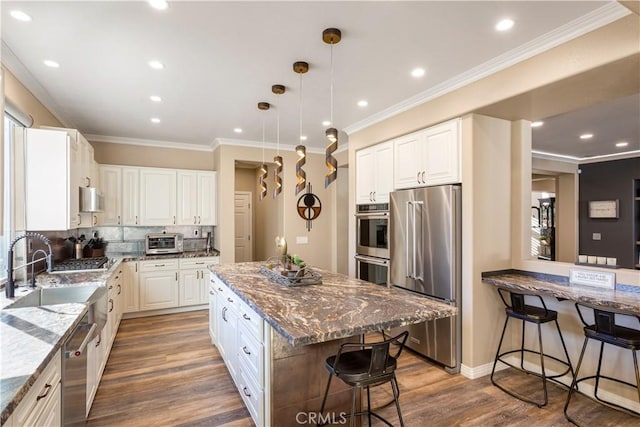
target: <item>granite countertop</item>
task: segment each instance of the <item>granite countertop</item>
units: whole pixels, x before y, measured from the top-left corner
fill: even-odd
[[[502,271],[483,273],[482,282],[510,290],[533,293],[543,296],[550,296],[582,303],[601,306],[603,309],[612,308],[640,316],[640,287],[618,284],[614,290],[578,285],[570,285],[567,277],[528,272],[517,270],[506,270]]]
[[[220,255],[220,251],[213,249],[207,252],[203,250],[197,251],[186,251],[181,253],[158,255],[147,255],[143,252],[134,252],[111,254],[109,256],[122,258],[125,261],[137,261],[154,260],[174,258],[185,258],[208,257],[215,257]]]
[[[226,284],[243,300],[294,346],[306,345],[424,321],[451,316],[457,314],[457,308],[443,303],[402,290],[380,286],[354,278],[320,269],[312,268],[322,275],[322,284],[292,287],[287,287],[272,281],[258,271],[261,263],[237,263],[210,266],[210,270]]]

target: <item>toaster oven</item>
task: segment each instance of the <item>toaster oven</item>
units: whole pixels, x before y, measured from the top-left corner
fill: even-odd
[[[182,253],[184,250],[183,235],[179,233],[152,233],[145,236],[145,253],[149,255],[152,254],[165,254]]]

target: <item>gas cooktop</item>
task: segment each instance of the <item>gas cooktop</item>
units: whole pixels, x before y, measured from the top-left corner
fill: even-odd
[[[70,259],[58,262],[55,262],[52,269],[52,273],[65,273],[95,270],[107,270],[109,263],[109,259],[106,257],[96,257],[92,258]]]

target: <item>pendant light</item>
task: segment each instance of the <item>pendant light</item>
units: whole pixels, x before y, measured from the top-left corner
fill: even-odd
[[[266,197],[267,193],[267,186],[266,179],[268,175],[268,170],[264,160],[265,144],[265,118],[263,115],[262,124],[262,162],[260,167],[259,184],[260,191],[259,198],[262,201]],[[266,102],[258,102],[258,109],[262,111],[269,110],[270,104]]]
[[[325,150],[325,162],[329,171],[325,176],[325,189],[337,178],[337,161],[333,154],[338,149],[338,130],[333,127],[326,129],[325,134],[329,142]],[[324,42],[330,45],[330,116],[331,126],[334,126],[333,109],[333,45],[339,43],[341,39],[341,30],[334,28],[328,28],[323,31],[322,36]]]
[[[276,155],[274,158],[274,162],[276,166],[274,170],[274,184],[273,197],[276,198],[282,191],[282,178],[280,174],[283,170],[283,159],[279,152],[280,132],[280,120],[279,109],[276,109],[277,124],[276,127]],[[282,85],[272,85],[272,91],[275,95],[279,95],[285,93],[285,87]]]
[[[302,167],[306,161],[306,148],[303,144],[296,147],[296,152],[298,155],[298,159],[296,163],[296,175],[297,181],[295,189],[295,195],[297,195],[306,188],[306,174]],[[298,73],[300,77],[299,90],[299,137],[302,141],[302,102],[303,92],[302,77],[304,73],[308,72],[309,66],[307,62],[299,61],[293,64],[293,68],[294,72]]]

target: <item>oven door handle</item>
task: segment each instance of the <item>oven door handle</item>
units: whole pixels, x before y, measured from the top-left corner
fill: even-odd
[[[370,212],[358,213],[354,214],[355,217],[360,218],[364,217],[377,218],[387,217],[389,216],[389,212],[384,211],[386,212]]]
[[[389,264],[389,260],[385,259],[378,258],[365,256],[361,255],[357,255],[353,258],[358,261],[365,262],[373,265],[384,266],[388,266]]]

